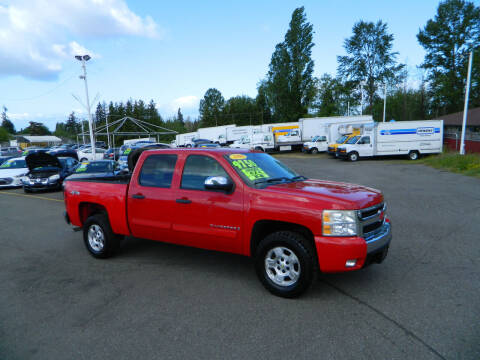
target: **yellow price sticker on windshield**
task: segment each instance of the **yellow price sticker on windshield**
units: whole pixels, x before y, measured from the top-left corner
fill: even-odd
[[[247,159],[247,156],[246,156],[242,154],[233,154],[229,156],[230,159],[235,160],[243,160]]]
[[[253,181],[256,180],[264,178],[269,178],[269,175],[262,170],[261,168],[257,167],[253,167],[251,168],[246,168],[241,170],[242,172],[248,179]]]

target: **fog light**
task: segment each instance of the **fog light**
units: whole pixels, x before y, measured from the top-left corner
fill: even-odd
[[[356,265],[357,259],[350,259],[352,260],[347,260],[345,266],[345,267],[349,268],[347,267],[354,267]]]

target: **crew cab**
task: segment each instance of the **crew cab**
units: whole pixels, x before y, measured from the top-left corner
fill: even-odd
[[[67,222],[83,230],[83,239],[88,252],[96,258],[108,258],[118,250],[122,236],[131,236],[212,250],[234,253],[252,257],[260,281],[271,293],[285,297],[295,297],[307,290],[319,271],[327,273],[357,270],[373,262],[381,263],[387,254],[391,238],[390,220],[385,216],[386,206],[381,191],[358,185],[310,179],[300,175],[266,153],[239,149],[178,149],[137,150],[138,159],[128,160],[133,166],[131,175],[120,175],[106,179],[88,178],[66,179],[64,189]]]

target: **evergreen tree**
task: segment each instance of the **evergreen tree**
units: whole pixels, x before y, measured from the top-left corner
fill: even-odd
[[[7,115],[7,113],[8,109],[4,106],[3,105],[3,110],[1,114],[2,124],[1,122],[1,127],[5,129],[8,133],[13,134],[15,134],[15,128],[13,124],[9,119]]]
[[[375,24],[371,22],[360,21],[353,25],[353,35],[349,38],[345,40],[344,45],[347,55],[337,57],[339,65],[338,72],[343,82],[352,81],[354,87],[358,87],[360,81],[366,80],[366,85],[367,101],[370,107],[373,105],[379,85],[386,83],[396,83],[402,80],[401,73],[404,65],[397,63],[396,58],[398,53],[392,51],[394,36],[387,33],[387,24],[380,20]]]
[[[468,57],[469,53],[475,49],[470,95],[470,103],[472,107],[480,106],[480,9],[471,2],[462,0],[447,0],[440,3],[434,18],[429,20],[424,28],[419,31],[417,38],[420,44],[424,47],[426,54],[422,67],[428,71],[429,90],[432,95],[432,102],[434,109],[438,116],[447,113],[457,112],[463,109],[464,91],[466,84]]]
[[[206,92],[203,99],[201,99],[200,104],[199,110],[201,122],[201,127],[208,127],[213,126],[222,125],[222,112],[225,102],[224,98],[219,90],[213,88],[209,88]]]
[[[282,43],[277,44],[270,63],[266,81],[264,82],[265,90],[264,94],[267,96],[269,105],[273,111],[273,116],[275,121],[296,121],[301,117],[306,114],[314,98],[315,92],[313,73],[314,67],[314,63],[311,57],[311,52],[314,45],[313,40],[313,25],[307,22],[304,7],[301,7],[294,10],[290,23],[289,28]]]
[[[185,124],[182,112],[181,113],[181,108],[178,108],[177,115],[177,119],[182,125],[182,127],[185,127]]]
[[[51,135],[51,133],[49,130],[43,123],[39,122],[30,121],[28,127],[22,130],[23,135],[24,134],[35,135]]]

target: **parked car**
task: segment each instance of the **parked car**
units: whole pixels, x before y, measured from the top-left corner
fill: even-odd
[[[27,156],[28,154],[40,152],[46,152],[50,150],[50,148],[38,147],[28,147],[23,151],[22,156]]]
[[[96,154],[95,155],[95,160],[93,157],[92,149],[90,148],[84,148],[84,149],[77,151],[79,161],[83,161],[90,160],[88,161],[98,160],[102,160],[104,156],[104,154],[106,150],[101,148],[96,148],[95,150]]]
[[[33,191],[53,189],[57,190],[62,188],[62,182],[66,177],[74,172],[78,164],[78,161],[70,157],[57,157],[47,153],[38,152],[27,155],[25,158],[26,163],[29,170],[28,174],[22,178],[22,181],[24,192],[29,193]]]
[[[16,146],[11,146],[7,147],[4,147],[0,148],[0,156],[5,157],[17,157],[21,156],[23,151],[20,147]]]
[[[118,147],[114,147],[116,148],[111,148],[107,150],[104,154],[104,159],[107,160],[118,160],[118,159],[120,155],[120,148]]]
[[[0,166],[0,188],[5,187],[22,187],[22,177],[27,174],[29,170],[27,166],[25,161],[25,157],[19,157],[15,158],[12,158],[4,162]]]
[[[194,139],[190,142],[192,142],[193,146],[190,146],[193,147],[197,147],[201,144],[208,144],[213,142],[207,139]],[[190,147],[189,144],[187,144],[186,148],[187,147]]]
[[[363,186],[330,181],[308,179],[296,173],[276,159],[265,153],[233,149],[167,149],[145,151],[141,154],[130,177],[116,177],[110,180],[66,180],[64,192],[67,222],[83,229],[83,240],[88,252],[96,258],[108,258],[120,247],[121,236],[131,236],[219,251],[229,252],[253,257],[256,271],[260,281],[273,294],[284,297],[296,297],[308,289],[319,271],[326,273],[358,270],[372,263],[380,263],[386,258],[392,235],[383,195],[380,191]]]
[[[129,164],[130,153],[131,154],[137,149],[166,149],[171,148],[171,145],[163,143],[140,142],[135,144],[135,146],[131,146],[124,148],[123,152],[120,156],[118,160],[120,170],[127,171],[132,168]],[[135,157],[137,160],[140,153],[137,150]]]
[[[88,177],[89,178],[109,178],[113,177],[119,173],[119,168],[117,162],[112,160],[100,160],[96,161],[86,161],[82,162],[76,167],[75,172],[67,177],[67,179],[75,179]]]
[[[216,143],[200,143],[195,146],[198,148],[219,148],[221,147],[220,144]]]
[[[71,157],[78,161],[78,155],[76,150],[60,147],[59,148],[52,150],[48,151],[49,154],[59,157]]]

